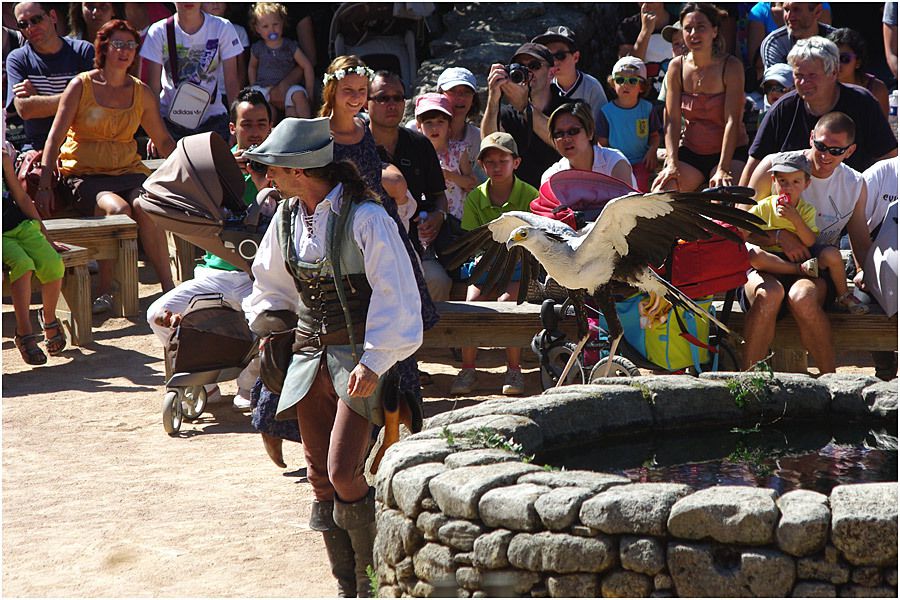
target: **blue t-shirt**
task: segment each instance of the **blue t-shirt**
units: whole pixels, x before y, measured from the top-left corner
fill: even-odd
[[[771,2],[757,2],[750,11],[749,16],[749,21],[757,21],[763,23],[766,35],[781,27],[774,20],[772,16],[771,6]],[[830,11],[830,3],[821,3],[821,11]]]
[[[8,85],[7,106],[12,105],[14,99],[13,86],[27,79],[34,85],[39,95],[52,95],[61,94],[74,76],[93,68],[94,48],[89,42],[62,37],[63,45],[59,52],[49,55],[37,54],[29,42],[9,53],[6,63]],[[53,121],[53,117],[23,120],[26,139],[24,149],[43,149]]]
[[[616,149],[623,153],[632,165],[642,161],[648,149],[649,136],[654,132],[662,133],[663,127],[658,111],[654,111],[651,103],[644,99],[640,99],[635,107],[628,109],[617,106],[614,101],[606,104],[601,108],[600,116],[596,124],[596,137],[608,138],[608,147]]]

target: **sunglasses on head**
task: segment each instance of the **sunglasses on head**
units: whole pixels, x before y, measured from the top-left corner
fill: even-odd
[[[111,47],[117,50],[121,50],[126,48],[129,50],[135,50],[139,44],[133,40],[124,41],[126,40],[111,40],[109,43]]]
[[[857,56],[853,53],[839,53],[839,60],[841,64],[849,64],[855,60]]]
[[[813,140],[813,143],[816,150],[823,153],[827,152],[833,156],[840,156],[844,154],[849,149],[852,144],[845,147],[832,146],[828,146],[821,142],[817,140]]]
[[[43,21],[47,13],[42,13],[26,19],[17,21],[16,25],[19,30],[23,31],[29,28],[29,26],[34,26],[38,25],[43,22]]]
[[[629,84],[632,85],[639,85],[643,80],[639,77],[630,77],[616,76],[614,78],[614,82],[619,85]]]
[[[764,91],[766,94],[775,92],[778,93],[783,93],[787,92],[789,88],[788,88],[776,83],[771,84],[764,85]]]
[[[555,140],[560,140],[564,138],[572,138],[576,136],[583,131],[583,127],[574,127],[567,130],[558,130],[553,132],[551,137]]]
[[[378,104],[396,103],[400,103],[405,101],[405,97],[401,94],[391,95],[385,94],[374,96],[370,99]]]
[[[565,50],[561,50],[556,52],[552,55],[555,61],[561,61],[565,60],[568,55],[574,54],[574,52],[572,51]]]

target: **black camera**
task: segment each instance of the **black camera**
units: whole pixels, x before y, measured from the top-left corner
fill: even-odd
[[[510,81],[515,84],[519,85],[528,81],[530,73],[527,67],[519,63],[512,63],[504,68]]]
[[[265,175],[267,172],[268,166],[262,163],[256,161],[250,160],[248,157],[247,162],[247,167],[254,172],[260,175]],[[252,151],[256,149],[257,145],[251,145],[248,149],[248,151]]]

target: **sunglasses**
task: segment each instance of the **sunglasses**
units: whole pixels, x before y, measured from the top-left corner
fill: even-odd
[[[138,47],[138,43],[133,40],[123,41],[125,40],[112,40],[108,43],[111,47],[117,50],[127,49],[130,50],[134,50]]]
[[[405,101],[405,97],[401,94],[393,95],[384,94],[372,97],[371,100],[378,104],[396,103],[400,103]]]
[[[42,13],[31,17],[26,19],[17,21],[16,25],[19,30],[23,31],[27,30],[31,26],[35,26],[41,24],[45,18],[46,13]]]
[[[568,55],[574,54],[574,51],[561,50],[552,54],[555,61],[564,61]]]
[[[530,63],[522,63],[529,71],[534,72],[538,71],[545,66],[545,63],[539,61],[535,61]]]
[[[614,82],[619,85],[629,84],[630,85],[636,85],[640,84],[643,80],[639,77],[628,77],[616,76],[614,78]]]
[[[560,140],[564,138],[572,138],[576,136],[583,131],[583,127],[574,127],[567,130],[560,130],[552,132],[551,137],[555,140]]]
[[[855,60],[857,56],[853,53],[839,53],[839,60],[841,64],[849,64]]]
[[[813,140],[813,143],[816,150],[823,153],[827,152],[833,156],[841,156],[854,144],[851,144],[845,147],[828,146],[821,142],[817,140]]]
[[[778,84],[770,84],[763,87],[766,94],[773,93],[785,93],[790,89]]]

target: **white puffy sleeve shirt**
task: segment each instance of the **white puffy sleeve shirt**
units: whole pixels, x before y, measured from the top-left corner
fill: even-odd
[[[367,315],[363,353],[359,361],[380,376],[394,364],[412,355],[421,344],[423,335],[420,297],[407,251],[398,233],[396,224],[381,205],[367,201],[357,209],[351,222],[352,234],[364,257],[365,273],[373,292]],[[265,311],[286,310],[297,312],[299,308],[299,296],[292,276],[286,268],[275,227],[269,227],[261,242],[252,267],[254,281],[252,293],[244,300],[243,307],[250,324]],[[340,209],[342,185],[338,184],[316,208],[312,216],[312,233],[304,226],[303,219],[307,214],[305,206],[301,204],[294,230],[297,234],[294,241],[299,259],[308,262],[319,262],[325,255],[328,216],[330,211],[336,216]]]

